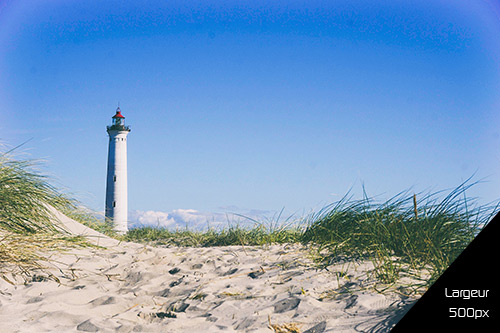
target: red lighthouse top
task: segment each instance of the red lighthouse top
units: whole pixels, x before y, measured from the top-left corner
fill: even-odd
[[[112,130],[123,131],[130,131],[130,127],[125,125],[125,118],[121,113],[121,111],[119,107],[116,109],[116,113],[112,118],[112,125],[107,127],[108,132]]]
[[[121,113],[121,111],[119,107],[118,107],[116,111],[116,114],[111,118],[125,118]]]

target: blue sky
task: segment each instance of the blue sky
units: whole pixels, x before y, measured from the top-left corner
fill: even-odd
[[[22,148],[25,157],[46,160],[41,170],[53,177],[56,185],[73,194],[88,207],[100,211],[104,208],[108,126],[118,104],[132,129],[129,138],[129,204],[131,220],[149,223],[154,220],[172,226],[191,219],[195,225],[205,219],[222,220],[229,213],[269,216],[285,207],[286,214],[305,215],[341,198],[350,189],[359,198],[363,183],[369,195],[385,199],[411,187],[415,192],[452,189],[475,173],[475,180],[486,180],[469,192],[483,203],[499,199],[500,175],[500,5],[493,1],[246,1],[3,1],[0,5],[0,142],[12,147],[29,140]]]

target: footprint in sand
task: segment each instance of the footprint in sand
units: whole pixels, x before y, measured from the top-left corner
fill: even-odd
[[[104,296],[97,298],[89,302],[91,304],[94,306],[99,306],[111,304],[115,304],[116,303],[116,299],[114,297],[110,296]]]
[[[255,318],[247,317],[245,319],[238,324],[235,328],[235,330],[239,331],[240,330],[245,330],[250,327],[256,322],[256,320]]]
[[[274,312],[277,313],[281,313],[292,310],[298,307],[299,304],[301,300],[298,298],[294,297],[290,297],[280,301],[274,304]]]
[[[43,298],[38,296],[36,297],[31,298],[25,303],[28,304],[37,303],[42,301],[45,299]]]
[[[87,320],[79,324],[76,329],[79,331],[88,332],[97,332],[99,331],[99,327],[98,327],[91,322],[90,319]]]
[[[233,268],[231,269],[230,269],[226,272],[221,275],[224,276],[232,275],[238,271],[238,268]]]
[[[323,321],[319,323],[305,331],[302,333],[321,333],[325,331],[326,329],[326,321]]]
[[[173,275],[181,271],[180,270],[180,269],[176,267],[174,268],[170,270],[169,269],[169,274]]]

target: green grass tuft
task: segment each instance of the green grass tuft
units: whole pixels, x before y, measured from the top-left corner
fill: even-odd
[[[49,183],[47,178],[35,170],[36,162],[15,160],[8,153],[0,154],[0,272],[2,278],[9,280],[4,274],[9,273],[18,273],[29,275],[31,270],[37,270],[42,268],[40,261],[50,261],[41,253],[47,250],[64,250],[72,247],[89,245],[82,237],[72,236],[53,223],[53,216],[49,208],[51,206],[58,210],[68,212],[75,210],[76,201],[61,193]]]
[[[372,199],[366,197],[361,200],[349,200],[346,196],[338,202],[326,208],[312,218],[302,237],[303,243],[314,243],[329,250],[329,254],[322,259],[327,262],[341,255],[347,255],[357,257],[370,257],[374,262],[380,278],[388,283],[396,281],[404,266],[418,269],[427,268],[431,272],[430,284],[453,262],[497,211],[498,205],[476,206],[473,199],[466,197],[465,192],[477,183],[469,184],[465,182],[452,191],[441,200],[437,198],[442,192],[424,195],[409,195],[407,191],[385,202],[376,204]],[[398,258],[407,265],[397,265],[393,257]]]
[[[74,209],[75,205],[74,201],[63,195],[47,182],[47,178],[34,170],[36,163],[32,161],[20,161],[11,159],[7,154],[1,154],[0,159],[0,229],[13,232],[22,233],[32,233],[40,231],[52,232],[56,231],[56,227],[50,222],[52,217],[48,207],[48,205],[60,210]]]
[[[253,228],[246,228],[238,225],[219,230],[210,229],[206,231],[180,230],[172,231],[163,228],[147,227],[143,227],[130,230],[125,237],[125,241],[146,242],[158,245],[183,246],[209,247],[214,246],[227,246],[231,245],[254,246],[273,244],[294,243],[300,242],[302,233],[301,228],[285,228],[269,229],[263,224]]]

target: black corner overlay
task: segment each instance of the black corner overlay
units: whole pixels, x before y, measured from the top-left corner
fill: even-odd
[[[493,328],[498,329],[500,322],[500,222],[500,213],[498,213],[483,229],[468,246],[449,267],[396,324],[391,331],[396,333],[403,332],[488,332]]]

